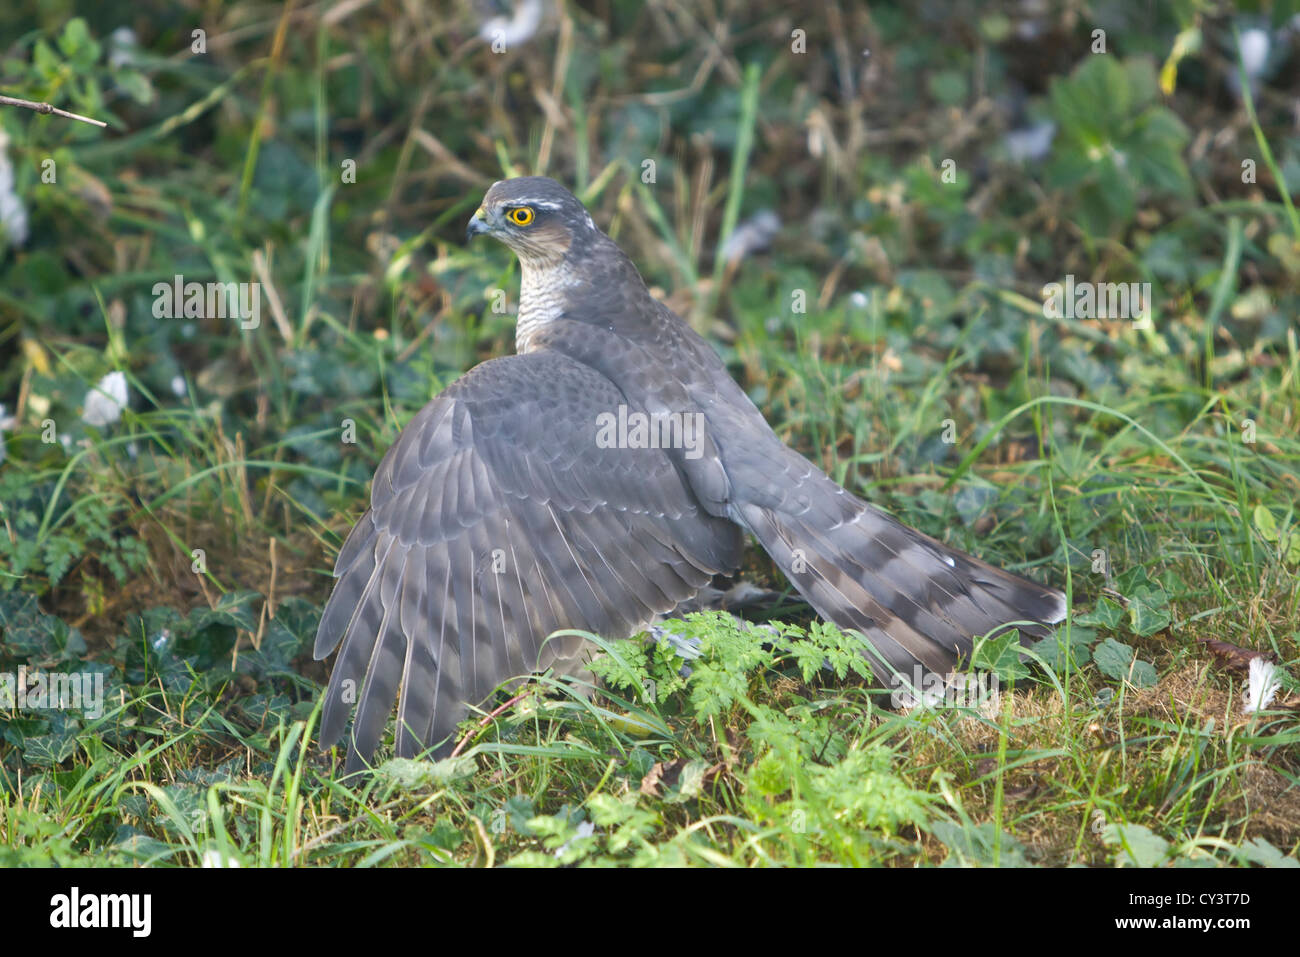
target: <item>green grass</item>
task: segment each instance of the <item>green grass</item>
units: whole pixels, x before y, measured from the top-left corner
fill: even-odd
[[[1295,865],[1300,837],[1300,597],[1300,249],[1282,181],[1300,164],[1300,142],[1286,130],[1286,75],[1264,82],[1247,105],[1218,100],[1204,73],[1236,69],[1209,56],[1183,60],[1174,96],[1147,96],[1145,57],[1164,58],[1183,23],[1162,7],[1142,37],[1112,30],[1116,70],[1090,62],[1080,33],[1032,105],[1066,127],[1048,159],[1021,168],[998,157],[1008,118],[975,102],[1008,91],[1023,58],[984,14],[971,36],[890,8],[846,13],[842,31],[809,22],[809,59],[790,54],[778,11],[761,3],[716,46],[717,25],[672,2],[659,23],[622,10],[611,32],[570,9],[573,55],[556,58],[553,33],[503,57],[464,42],[474,25],[422,21],[417,10],[363,10],[341,25],[308,10],[292,23],[234,3],[207,30],[236,37],[204,57],[176,58],[194,23],[162,19],[132,66],[109,68],[103,22],[81,36],[19,4],[8,91],[114,121],[112,137],[26,114],[0,113],[33,233],[24,247],[0,249],[0,396],[10,417],[0,469],[0,669],[94,670],[105,678],[106,711],[0,710],[0,865],[590,865]],[[326,669],[308,654],[335,557],[380,457],[427,398],[481,359],[511,351],[513,317],[493,311],[494,289],[517,301],[517,268],[504,250],[460,245],[461,228],[492,178],[532,168],[545,141],[550,173],[568,181],[676,308],[706,334],[781,435],[850,489],[954,546],[1068,589],[1070,622],[1021,660],[1004,639],[981,643],[975,662],[999,678],[1000,695],[979,705],[896,710],[868,680],[851,638],[815,624],[794,598],[777,610],[781,640],[764,644],[730,618],[703,615],[678,624],[701,642],[688,677],[668,647],[601,637],[600,688],[544,677],[517,698],[502,693],[466,722],[455,759],[388,762],[358,783],[312,740]],[[179,272],[188,280],[263,281],[262,325],[153,319],[151,287]],[[1040,288],[1071,273],[1094,281],[1151,281],[1158,291],[1152,323],[1046,317]],[[1229,645],[1275,656],[1284,684],[1273,709],[1247,716]],[[786,223],[773,246],[729,267],[712,253],[741,223],[767,207]],[[79,419],[85,394],[110,370],[124,371],[133,399],[120,422],[99,430]],[[1075,144],[1142,145],[1165,166],[1076,162]],[[1222,156],[1190,148],[1205,113],[1240,136]],[[872,38],[872,79],[839,60],[838,33]],[[1130,108],[1099,119],[1070,112],[1100,89]],[[745,576],[788,589],[762,553],[749,550]],[[1259,156],[1259,185],[1240,183],[1240,156]],[[43,157],[57,158],[59,182],[39,182]],[[657,182],[641,181],[642,158],[656,158]],[[338,177],[347,158],[358,161],[355,184]]]

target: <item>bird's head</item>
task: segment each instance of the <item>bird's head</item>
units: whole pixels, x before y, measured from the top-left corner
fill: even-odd
[[[548,177],[519,177],[493,183],[485,196],[482,204],[468,223],[467,240],[479,234],[491,235],[513,250],[525,266],[548,266],[560,262],[574,249],[586,245],[601,235],[581,202],[560,184]]]

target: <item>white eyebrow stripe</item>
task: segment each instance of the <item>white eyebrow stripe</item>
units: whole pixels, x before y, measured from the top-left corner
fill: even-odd
[[[562,208],[561,204],[543,200],[536,200],[524,198],[505,200],[502,205],[509,206],[530,206],[551,211],[555,211]]]

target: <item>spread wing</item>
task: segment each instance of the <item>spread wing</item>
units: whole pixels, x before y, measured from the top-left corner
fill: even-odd
[[[602,375],[560,354],[543,351],[491,360],[474,368],[424,407],[410,422],[380,464],[372,484],[370,508],[354,527],[338,556],[334,574],[338,581],[323,613],[314,645],[317,660],[343,644],[327,687],[320,738],[324,747],[340,738],[352,703],[357,702],[348,769],[372,755],[397,697],[397,754],[407,757],[446,738],[467,711],[507,679],[550,667],[569,674],[581,666],[582,641],[573,637],[544,642],[554,630],[576,628],[623,638],[693,594],[715,574],[738,565],[742,541],[738,526],[702,511],[668,454],[659,448],[601,448],[598,418],[628,400]]]

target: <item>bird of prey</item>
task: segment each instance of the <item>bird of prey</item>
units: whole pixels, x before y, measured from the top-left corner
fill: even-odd
[[[396,753],[407,757],[446,740],[469,709],[508,679],[551,668],[561,675],[581,671],[587,649],[579,637],[546,638],[561,629],[580,629],[612,638],[631,636],[697,593],[716,574],[738,570],[745,533],[753,536],[819,614],[843,629],[860,632],[877,678],[949,673],[980,636],[1017,621],[1036,634],[1065,616],[1062,593],[982,562],[910,528],[847,491],[781,441],[705,340],[650,293],[629,257],[597,227],[580,201],[552,178],[520,177],[494,183],[468,225],[467,236],[490,235],[516,252],[522,272],[514,354],[482,362],[445,389],[410,421],[376,470],[369,509],[353,528],[336,560],[336,583],[316,633],[315,658],[324,658],[342,643],[326,692],[320,739],[326,747],[340,738],[353,703],[357,706],[347,765],[351,771],[373,756],[396,699]]]

